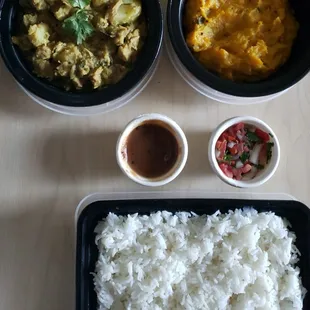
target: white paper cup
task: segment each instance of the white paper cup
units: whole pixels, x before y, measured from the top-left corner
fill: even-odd
[[[229,119],[221,123],[213,132],[210,139],[208,149],[208,155],[210,164],[213,170],[221,180],[230,185],[241,188],[251,188],[259,186],[263,184],[269,180],[274,174],[279,164],[280,158],[280,147],[278,139],[274,132],[266,123],[259,119],[254,117],[248,116],[241,116]],[[220,136],[225,130],[234,125],[241,122],[252,125],[266,132],[271,133],[272,137],[269,140],[275,144],[272,150],[272,156],[269,163],[267,164],[265,168],[258,172],[254,178],[250,180],[237,180],[227,177],[220,168],[216,158],[215,149],[216,143]]]
[[[168,117],[160,114],[153,113],[151,114],[146,114],[139,116],[133,120],[125,127],[124,131],[120,135],[116,147],[116,156],[118,164],[124,174],[134,181],[140,184],[147,186],[152,186],[152,187],[165,185],[173,180],[180,174],[184,167],[186,163],[188,155],[188,145],[186,137],[184,133],[178,124],[174,121]],[[147,123],[149,121],[158,121],[175,136],[179,147],[178,150],[179,150],[177,159],[174,165],[168,172],[161,176],[154,178],[147,178],[140,175],[135,172],[129,165],[126,159],[124,159],[123,152],[126,147],[127,138],[132,131],[137,127],[143,123]]]

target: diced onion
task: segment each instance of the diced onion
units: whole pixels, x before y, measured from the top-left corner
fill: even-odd
[[[238,153],[237,155],[232,156],[231,159],[232,160],[237,160],[239,157]]]
[[[264,144],[256,144],[251,152],[249,159],[250,162],[256,165],[258,164],[260,152],[263,145]]]
[[[239,141],[243,141],[243,137],[244,138],[240,130],[239,129],[236,133],[236,135],[239,140]]]
[[[231,141],[227,144],[228,148],[233,148],[234,147],[236,143]]]
[[[243,167],[244,165],[241,160],[238,160],[236,163],[236,168],[238,168],[238,169]]]
[[[215,154],[216,158],[219,158],[221,152],[219,150],[215,150]]]

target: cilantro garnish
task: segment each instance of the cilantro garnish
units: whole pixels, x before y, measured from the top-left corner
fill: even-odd
[[[94,29],[92,25],[89,21],[89,17],[87,13],[84,9],[86,6],[90,4],[90,0],[69,0],[69,1],[73,7],[79,8],[75,13],[68,18],[64,20],[62,27],[70,34],[74,36],[78,45],[82,43],[89,36],[93,33]]]
[[[74,7],[78,8],[83,9],[88,5],[89,5],[91,1],[89,0],[69,0],[70,4]]]
[[[260,142],[261,140],[254,132],[248,131],[247,131],[246,135],[249,141],[254,142]]]
[[[264,165],[258,164],[253,164],[253,166],[259,170],[260,170],[264,169]]]
[[[248,158],[250,157],[250,153],[248,152],[243,152],[240,157],[241,162],[244,163],[245,163]]]
[[[272,156],[272,148],[274,145],[274,143],[272,142],[268,142],[267,144],[266,142],[266,147],[267,159],[267,163],[269,162]]]
[[[271,138],[275,138],[274,137],[270,132],[269,135]]]
[[[232,160],[232,156],[226,153],[225,154],[223,157],[223,160],[226,161],[231,161]]]

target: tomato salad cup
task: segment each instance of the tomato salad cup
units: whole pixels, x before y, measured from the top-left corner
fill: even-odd
[[[248,116],[237,117],[227,120],[218,126],[212,135],[209,144],[209,160],[212,167],[216,174],[225,182],[233,186],[240,187],[255,187],[261,185],[271,178],[279,164],[280,154],[280,149],[278,140],[272,129],[262,121],[256,118]]]

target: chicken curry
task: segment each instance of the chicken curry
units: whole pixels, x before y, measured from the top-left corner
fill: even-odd
[[[187,44],[197,58],[206,68],[216,72],[223,77],[238,81],[247,81],[264,79],[274,72],[287,61],[290,55],[293,43],[298,31],[298,24],[294,17],[287,0],[187,0],[184,21],[186,29],[186,38]]]
[[[28,4],[23,3],[22,28],[17,36],[12,37],[13,43],[19,46],[22,51],[32,64],[34,73],[38,76],[49,80],[63,87],[67,90],[89,88],[96,89],[110,84],[114,84],[121,80],[128,72],[132,68],[146,36],[146,26],[142,11],[141,0],[31,0]]]

